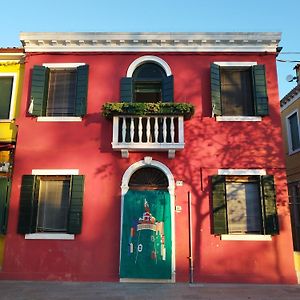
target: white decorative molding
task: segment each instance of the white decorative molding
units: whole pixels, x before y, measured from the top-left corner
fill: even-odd
[[[30,240],[73,240],[75,239],[75,235],[74,234],[56,233],[33,233],[31,234],[25,234],[25,239]]]
[[[80,122],[82,121],[82,117],[66,116],[55,116],[43,117],[40,116],[36,118],[37,122]]]
[[[238,175],[236,176],[243,175],[266,175],[266,170],[264,169],[218,169],[218,175]]]
[[[169,184],[168,188],[170,196],[171,221],[172,237],[171,236],[172,259],[172,277],[170,282],[175,282],[175,224],[175,220],[174,216],[175,208],[175,181],[173,175],[171,171],[167,166],[160,162],[152,159],[153,158],[149,156],[144,158],[144,160],[141,160],[133,164],[127,169],[123,175],[122,179],[121,188],[121,227],[120,250],[122,245],[122,230],[123,218],[124,198],[125,194],[129,191],[129,181],[134,172],[141,168],[151,166],[156,168],[162,171],[166,175]],[[120,262],[121,260],[121,250],[120,252]],[[127,278],[122,280],[127,281]]]
[[[31,32],[24,32],[20,34],[20,39],[24,47],[26,52],[98,52],[143,52],[147,51],[156,52],[252,52],[271,52],[275,53],[281,38],[281,33],[275,32],[192,32],[188,33],[172,32],[139,32],[135,33],[125,32]]]
[[[77,169],[33,169],[32,171],[32,175],[79,175],[79,170]]]
[[[248,67],[255,65],[257,65],[257,62],[240,62],[242,61],[236,62],[221,61],[219,62],[214,62],[214,64],[216,64],[222,67],[245,67],[250,66]]]
[[[85,65],[85,63],[45,63],[42,65],[49,68],[58,69],[66,69],[66,68],[68,69],[77,68],[77,67]]]
[[[163,68],[166,73],[167,77],[168,76],[172,75],[171,69],[169,65],[162,59],[156,56],[141,56],[132,62],[127,71],[127,73],[126,77],[132,77],[133,73],[137,67],[138,67],[144,63],[148,62],[152,62],[157,64]]]
[[[271,235],[267,235],[249,234],[224,234],[220,236],[221,240],[232,241],[272,241],[272,237]]]
[[[231,122],[257,122],[262,121],[262,117],[260,116],[216,116],[216,121]]]

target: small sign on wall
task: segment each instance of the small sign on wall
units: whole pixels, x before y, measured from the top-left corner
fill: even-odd
[[[176,182],[176,186],[180,187],[183,186],[183,181],[179,180],[177,181]]]

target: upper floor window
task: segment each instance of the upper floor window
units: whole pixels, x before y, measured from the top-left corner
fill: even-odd
[[[121,79],[121,83],[120,96],[122,102],[144,102],[148,103],[163,102],[173,102],[173,76],[166,73],[166,71],[160,64],[162,60],[155,57],[154,56],[154,60],[146,60],[141,62],[133,71],[130,75],[132,77],[125,77]],[[155,58],[158,60],[156,62]]]
[[[5,120],[11,119],[12,101],[14,78],[15,77],[4,74],[0,74],[0,119]]]
[[[164,80],[166,77],[164,70],[159,66],[153,63],[147,63],[143,64],[135,70],[132,77],[133,79],[133,102],[160,102],[162,99],[162,89]]]
[[[268,100],[266,87],[265,70],[264,65],[251,65],[240,63],[228,63],[213,63],[211,66],[211,93],[213,114],[217,116],[261,116],[268,115]]]
[[[299,119],[298,110],[297,110],[293,112],[286,117],[287,129],[288,144],[289,150],[289,154],[291,154],[300,150],[300,132],[299,127],[300,127],[299,123]]]
[[[88,83],[88,65],[82,64],[52,64],[54,65],[34,66],[32,74],[31,95],[31,103],[29,111],[32,115],[39,116],[59,117],[60,116],[82,116],[86,114],[87,91]]]

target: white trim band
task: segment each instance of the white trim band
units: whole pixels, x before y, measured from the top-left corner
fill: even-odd
[[[213,63],[222,67],[241,67],[246,66],[244,67],[250,66],[248,67],[255,65],[257,65],[257,62],[231,62],[225,61],[221,61],[219,62],[215,62]]]
[[[272,236],[270,235],[249,234],[222,234],[220,237],[221,240],[230,241],[272,241]]]
[[[30,240],[73,240],[75,239],[75,235],[74,234],[56,233],[33,233],[31,234],[25,234],[25,239]]]
[[[262,117],[260,116],[216,116],[216,121],[229,122],[257,122],[262,121]]]
[[[253,175],[266,175],[266,170],[264,169],[218,169],[218,175]]]
[[[33,169],[32,171],[32,175],[79,175],[79,170],[77,169]]]
[[[53,117],[37,117],[37,122],[80,122],[82,121],[82,117],[69,117],[65,116],[59,117],[60,116],[57,116]]]

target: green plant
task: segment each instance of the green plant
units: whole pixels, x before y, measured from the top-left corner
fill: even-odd
[[[164,103],[160,102],[154,103],[138,103],[116,102],[106,102],[102,107],[102,113],[105,118],[110,119],[114,116],[119,115],[135,115],[139,116],[154,115],[183,115],[186,120],[191,118],[194,113],[194,106],[189,103]]]

